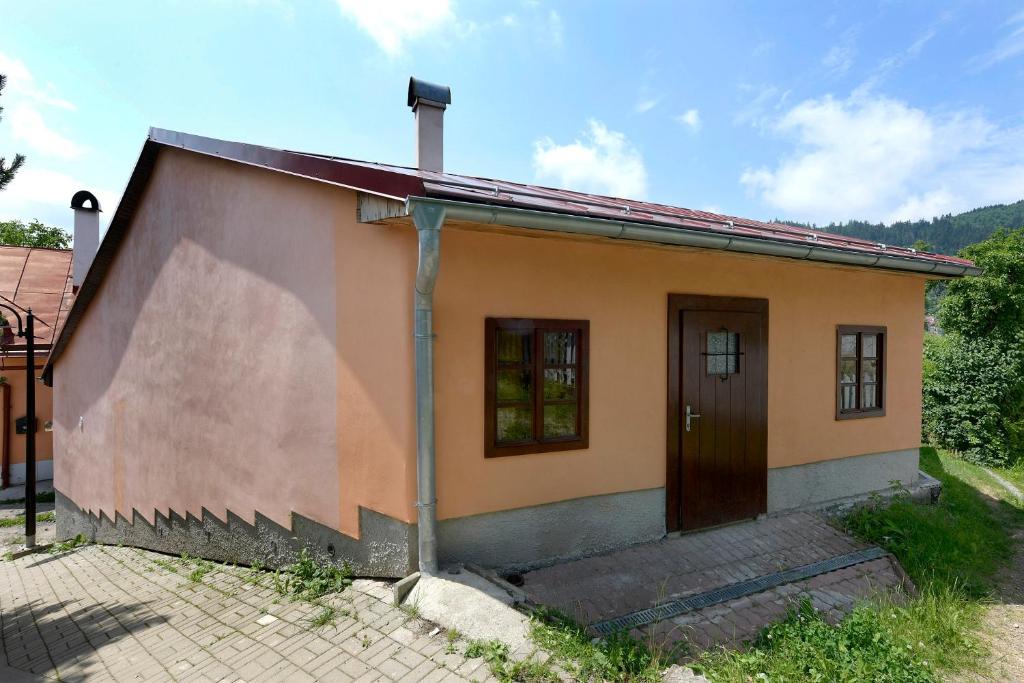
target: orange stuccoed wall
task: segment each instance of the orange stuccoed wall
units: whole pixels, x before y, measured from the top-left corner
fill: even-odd
[[[780,259],[599,241],[444,228],[442,234],[440,275],[435,293],[438,513],[444,519],[593,495],[665,486],[666,473],[667,305],[669,292],[769,299],[768,466],[773,468],[863,454],[913,448],[919,446],[924,278],[914,276]],[[490,459],[483,458],[484,320],[487,316],[586,319],[590,321],[590,448],[582,450]],[[836,327],[839,323],[888,326],[887,414],[883,417],[839,421],[835,419]]]

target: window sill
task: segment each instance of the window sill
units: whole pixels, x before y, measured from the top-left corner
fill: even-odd
[[[870,410],[851,411],[843,412],[837,412],[835,420],[842,420],[857,419],[877,417],[884,417],[886,413],[884,409],[874,409]]]
[[[570,440],[526,443],[503,446],[489,446],[485,448],[485,458],[493,458],[522,455],[546,453],[585,449],[589,447],[588,439],[572,439]]]

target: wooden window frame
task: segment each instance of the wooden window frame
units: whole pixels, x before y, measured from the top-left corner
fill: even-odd
[[[838,325],[836,335],[836,420],[842,420],[875,417],[882,417],[886,415],[887,369],[887,330],[886,326]],[[862,337],[865,333],[878,335],[880,339],[876,349],[876,357],[878,365],[876,387],[877,407],[860,408],[863,382],[861,367],[863,355]],[[858,408],[843,410],[842,405],[842,336],[857,334],[856,377],[856,403]]]
[[[533,318],[498,318],[488,317],[485,321],[485,442],[484,455],[488,458],[584,449],[589,448],[589,321]],[[530,330],[533,335],[532,382],[533,440],[504,445],[497,443],[497,373],[496,332],[500,330]],[[546,403],[558,403],[543,399],[543,371],[545,367],[541,346],[543,331],[574,330],[579,334],[576,387],[577,436],[543,439],[543,408]]]

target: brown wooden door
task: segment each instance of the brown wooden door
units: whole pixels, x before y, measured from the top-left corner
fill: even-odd
[[[675,419],[670,419],[670,438],[677,438],[676,448],[669,447],[669,469],[678,478],[675,487],[669,486],[668,528],[692,530],[754,517],[766,510],[766,421],[767,357],[766,310],[734,310],[756,308],[748,303],[755,300],[700,297],[698,302],[684,300],[677,309],[678,325],[674,343],[675,363],[670,363],[678,373],[675,401],[670,397],[670,409],[676,412]],[[673,449],[678,462],[672,466]]]

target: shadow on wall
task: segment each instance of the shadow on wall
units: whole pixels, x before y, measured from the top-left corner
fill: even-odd
[[[284,520],[293,509],[336,525],[339,504],[336,486],[314,486],[311,471],[324,483],[337,482],[335,234],[354,201],[334,187],[172,149],[161,149],[136,213],[97,296],[81,321],[73,343],[57,363],[55,375],[57,433],[67,435],[80,427],[80,416],[96,415],[97,424],[85,427],[79,445],[91,460],[67,457],[58,486],[90,508],[197,509],[200,504],[260,510]]]

